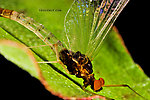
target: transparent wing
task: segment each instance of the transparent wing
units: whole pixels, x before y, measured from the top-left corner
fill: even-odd
[[[130,0],[75,0],[67,14],[65,18],[65,31],[67,36],[68,42],[68,48],[74,51],[80,51],[88,56],[91,60],[96,56],[99,51],[100,47],[101,44],[108,32],[111,28],[114,22],[122,10],[128,2]]]
[[[85,54],[86,53],[89,40],[92,26],[94,10],[94,6],[93,8],[91,2],[87,1],[89,0],[74,0],[74,1],[71,8],[69,10],[65,18],[65,31],[67,36],[68,42],[68,48],[72,50],[73,51],[79,51]]]
[[[130,0],[103,0],[101,3],[100,7],[97,7],[97,11],[96,9],[94,16],[93,24],[92,28],[89,42],[88,47],[89,48],[87,52],[85,53],[87,54],[89,58],[93,59],[97,54],[98,53],[102,42],[111,28],[116,19],[125,6],[128,2]]]

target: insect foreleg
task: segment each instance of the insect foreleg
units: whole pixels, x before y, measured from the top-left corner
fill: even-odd
[[[120,84],[118,85],[105,85],[102,87],[127,87],[131,90],[136,94],[146,100],[148,99],[146,99],[141,95],[128,85],[126,84]]]

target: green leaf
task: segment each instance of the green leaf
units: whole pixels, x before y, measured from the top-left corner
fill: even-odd
[[[46,88],[48,90],[52,93],[62,98],[69,98],[73,97],[78,98],[89,97],[94,95],[94,93],[118,100],[142,100],[142,98],[137,95],[132,91],[125,87],[104,87],[103,90],[97,93],[92,91],[88,86],[87,90],[93,93],[86,92],[82,90],[80,86],[84,85],[83,84],[83,80],[67,73],[65,71],[60,64],[38,64],[40,71],[35,69],[35,62],[31,60],[35,58],[30,59],[32,54],[22,53],[26,50],[20,48],[12,47],[12,45],[5,45],[2,43],[0,43],[0,53],[5,56],[8,60],[12,61],[20,67],[27,71],[33,76],[40,80]],[[94,73],[97,79],[100,77],[103,77],[106,85],[115,84],[127,84],[147,99],[150,98],[149,93],[150,83],[150,79],[148,78],[137,64],[135,64],[130,55],[125,47],[121,38],[118,33],[114,28],[109,34],[104,42],[101,50],[95,59],[92,61]],[[15,0],[8,1],[2,0],[0,2],[2,8],[5,8],[18,11],[24,13],[45,26],[49,30],[59,39],[62,41],[64,35],[65,37],[64,30],[64,17],[72,2],[72,0],[50,0],[52,1],[44,0],[36,0],[36,2],[33,0],[24,0],[26,1],[20,0],[21,1]],[[32,46],[38,46],[44,44],[36,35],[16,22],[11,20],[0,17],[0,39],[7,39],[19,42],[24,44],[29,47]],[[40,47],[38,48],[33,48],[31,49],[37,61],[44,61],[46,60],[51,61],[55,61],[56,59],[55,55],[49,47]],[[39,11],[39,9],[61,9],[61,11]],[[22,57],[28,58],[24,61],[22,61]],[[16,54],[18,56],[12,56]],[[96,96],[92,97],[96,99]]]
[[[29,49],[23,45],[15,42],[13,42],[9,40],[0,40],[0,49],[1,55],[2,53],[5,57],[19,66],[23,69],[27,71],[32,75],[36,77],[37,77],[38,74],[37,73],[36,67],[33,66],[37,66],[37,63],[36,63],[34,58],[33,55]],[[15,54],[15,58],[14,56]]]

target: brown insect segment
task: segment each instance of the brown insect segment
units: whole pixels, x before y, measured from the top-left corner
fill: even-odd
[[[104,81],[101,77],[99,80],[95,80],[94,74],[92,74],[93,72],[92,68],[92,64],[88,57],[87,57],[83,54],[82,54],[78,51],[75,53],[66,49],[64,49],[60,51],[59,56],[60,54],[60,59],[63,63],[63,64],[67,66],[67,68],[70,73],[70,74],[75,75],[77,76],[75,77],[82,78],[83,78],[84,82],[84,84],[82,88],[84,89],[89,85],[91,85],[91,87],[94,91],[98,91],[102,89],[103,84],[104,86]]]

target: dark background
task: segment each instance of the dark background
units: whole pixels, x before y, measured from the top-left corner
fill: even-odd
[[[139,0],[130,0],[130,1],[126,7],[123,11],[118,18],[115,23],[115,27],[116,25],[118,29],[131,55],[135,62],[141,66],[146,74],[149,76],[150,76],[150,71],[148,67],[149,54],[149,45],[150,41],[149,36],[148,26],[149,26],[148,21],[148,14],[149,10],[147,5],[146,7],[146,2]]]
[[[123,38],[128,49],[131,55],[135,62],[139,64],[143,69],[145,73],[149,76],[150,76],[149,69],[148,70],[149,50],[149,40],[148,27],[149,25],[147,16],[149,16],[148,14],[148,10],[146,4],[146,2],[142,2],[141,0],[131,0],[129,3],[120,15],[118,19],[116,20],[115,25],[118,29]],[[8,61],[2,56],[0,54],[0,65],[2,70],[0,70],[1,76],[1,87],[0,87],[2,92],[1,93],[6,95],[7,96],[2,95],[6,98],[17,98],[19,99],[21,97],[25,98],[30,98],[32,97],[37,98],[42,97],[43,99],[48,97],[50,98],[57,99],[61,99],[50,94],[38,80],[33,77],[32,77],[26,72],[21,69],[12,63]]]

